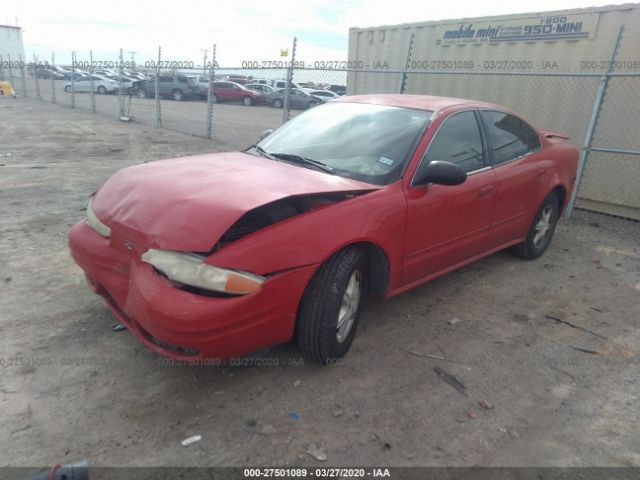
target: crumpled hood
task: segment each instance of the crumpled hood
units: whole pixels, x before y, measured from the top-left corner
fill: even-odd
[[[320,193],[373,190],[381,187],[239,152],[193,156],[147,163],[123,169],[112,176],[97,192],[92,203],[94,212],[100,220],[116,230],[120,225],[144,235],[148,247],[199,252],[209,251],[226,230],[247,211],[285,197]]]

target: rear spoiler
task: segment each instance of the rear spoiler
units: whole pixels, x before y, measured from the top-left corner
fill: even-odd
[[[547,138],[551,139],[552,138],[557,138],[567,140],[569,140],[569,136],[558,132],[541,130],[542,135]]]

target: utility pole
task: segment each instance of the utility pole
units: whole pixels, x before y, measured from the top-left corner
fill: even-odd
[[[138,52],[134,51],[128,51],[127,54],[128,52],[131,56],[131,63],[132,63],[131,67],[134,68],[135,64],[135,54]]]
[[[207,59],[208,49],[199,49],[204,53],[203,68],[203,75],[206,76],[207,74]]]

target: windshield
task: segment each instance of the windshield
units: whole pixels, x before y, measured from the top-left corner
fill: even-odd
[[[270,154],[285,154],[301,156],[324,164],[332,168],[337,175],[379,185],[389,184],[400,178],[417,142],[427,126],[432,115],[431,111],[367,104],[339,102],[319,106],[294,118],[259,143],[259,147]]]

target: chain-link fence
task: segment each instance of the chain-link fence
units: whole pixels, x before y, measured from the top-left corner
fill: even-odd
[[[295,60],[296,44],[295,39],[291,55],[283,62],[245,62],[241,67],[224,68],[217,65],[214,45],[212,58],[202,65],[164,59],[161,47],[155,60],[140,65],[123,60],[122,51],[117,62],[97,62],[91,53],[70,53],[67,59],[53,58],[45,63],[36,59],[28,64],[21,59],[17,69],[0,71],[0,79],[10,81],[19,95],[56,103],[63,106],[198,136],[213,138],[228,149],[238,149],[254,144],[265,130],[275,128],[306,109],[340,95],[397,93],[445,96],[472,99],[502,105],[517,112],[538,128],[566,133],[581,150],[576,206],[640,220],[640,192],[636,180],[640,171],[640,139],[636,133],[640,112],[640,73],[609,71],[596,73],[558,72],[453,71],[334,68],[315,69]],[[117,82],[104,88],[104,75],[111,75]],[[129,82],[134,75],[140,80],[134,83]]]

